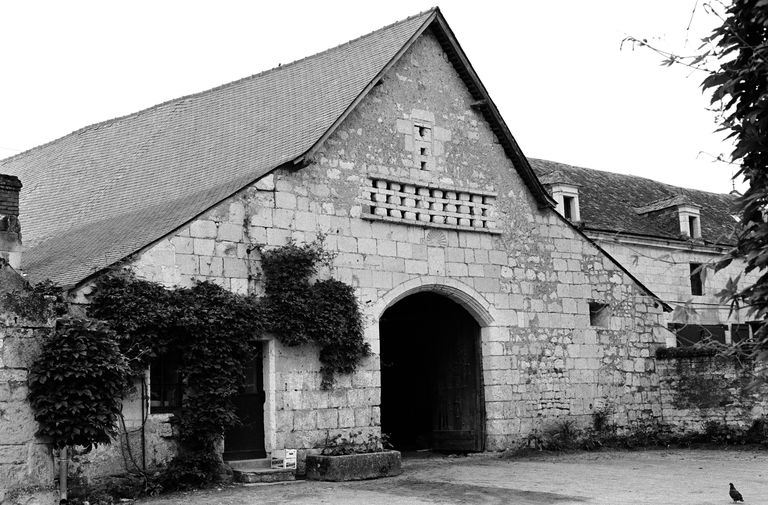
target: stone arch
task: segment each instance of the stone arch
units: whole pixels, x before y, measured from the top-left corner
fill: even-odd
[[[482,342],[490,340],[491,333],[500,329],[496,311],[479,292],[461,282],[447,277],[425,276],[401,283],[379,299],[369,313],[377,322],[371,329],[372,343],[380,359],[381,395],[380,410],[381,428],[391,436],[391,442],[400,450],[483,451],[487,432]]]
[[[446,296],[465,308],[475,319],[482,328],[494,326],[498,318],[495,314],[495,310],[485,299],[481,294],[468,285],[451,278],[435,276],[424,276],[403,282],[390,290],[377,302],[372,311],[374,317],[377,322],[387,309],[405,297],[420,292],[430,292]]]

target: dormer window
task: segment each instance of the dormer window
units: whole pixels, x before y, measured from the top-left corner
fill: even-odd
[[[553,184],[551,187],[553,197],[557,203],[557,211],[565,218],[573,222],[577,222],[581,221],[579,205],[579,195],[577,186],[568,184]]]
[[[697,239],[701,238],[700,208],[690,205],[679,205],[678,210],[680,226],[680,231],[682,235],[686,235],[693,239]]]
[[[575,198],[572,196],[563,196],[563,214],[565,218],[570,220],[573,219],[574,212],[575,208]]]

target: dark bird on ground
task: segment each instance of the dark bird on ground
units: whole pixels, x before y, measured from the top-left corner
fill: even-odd
[[[734,502],[742,502],[744,501],[742,496],[740,492],[734,487],[733,483],[729,483],[730,488],[729,493],[730,497],[732,498]]]

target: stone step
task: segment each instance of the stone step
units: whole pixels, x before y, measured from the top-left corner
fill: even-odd
[[[262,458],[258,459],[236,460],[227,462],[232,469],[236,470],[253,471],[261,469],[269,469],[271,466],[271,458]]]
[[[235,482],[244,483],[266,483],[290,481],[295,480],[295,469],[281,469],[261,468],[233,469],[233,478]]]

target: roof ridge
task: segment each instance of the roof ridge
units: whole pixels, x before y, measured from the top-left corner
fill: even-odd
[[[539,161],[547,163],[554,163],[563,167],[589,171],[612,175],[617,175],[623,177],[646,180],[662,186],[673,195],[689,192],[694,192],[717,196],[732,196],[728,193],[720,193],[685,187],[681,186],[677,186],[656,180],[648,177],[631,174],[627,174],[611,171],[573,165],[568,164],[557,161],[538,158],[529,157],[529,160],[535,161]],[[557,170],[557,167],[551,170]]]
[[[435,6],[427,10],[415,14],[334,46],[321,51],[290,62],[284,65],[278,63],[278,66],[207,89],[167,100],[128,114],[90,124],[47,142],[30,148],[6,158],[0,158],[0,166],[15,159],[54,144],[66,138],[74,136],[90,130],[105,127],[125,119],[139,116],[146,113],[170,104],[205,95],[223,89],[293,66],[297,64],[323,55],[398,25],[433,12],[439,12],[439,7]]]

